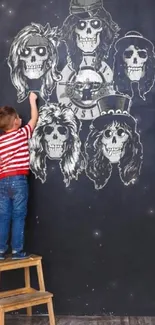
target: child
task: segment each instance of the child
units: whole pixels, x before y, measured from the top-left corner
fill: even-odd
[[[34,93],[30,93],[29,99],[31,110],[31,118],[27,125],[21,128],[21,120],[14,108],[5,106],[0,108],[0,128],[4,132],[0,136],[0,260],[5,259],[5,253],[8,248],[7,242],[8,240],[11,222],[12,224],[11,237],[12,255],[12,259],[20,259],[27,258],[29,255],[23,252],[24,234],[25,219],[27,212],[28,191],[27,176],[29,172],[29,159],[28,142],[36,125],[38,118],[38,111],[36,101],[38,96]]]

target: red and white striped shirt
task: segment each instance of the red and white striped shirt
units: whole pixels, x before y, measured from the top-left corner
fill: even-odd
[[[23,175],[27,175],[29,172],[29,156],[28,139],[30,139],[32,135],[32,131],[30,126],[28,123],[27,125],[17,130],[5,133],[0,136],[0,179],[8,176]]]

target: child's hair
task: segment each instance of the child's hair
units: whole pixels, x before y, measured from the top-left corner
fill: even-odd
[[[17,113],[15,109],[11,107],[7,106],[2,106],[4,107],[0,107],[0,129],[4,131],[6,131],[12,128],[13,118],[13,117],[15,118],[17,117]]]

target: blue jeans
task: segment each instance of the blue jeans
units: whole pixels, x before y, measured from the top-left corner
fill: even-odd
[[[5,252],[8,248],[8,242],[10,230],[10,226],[12,225],[11,234],[11,241],[12,251],[20,252],[23,248],[24,240],[24,235],[25,219],[27,212],[28,191],[28,187],[27,178],[25,175],[18,175],[16,176],[9,176],[0,180],[0,252]]]

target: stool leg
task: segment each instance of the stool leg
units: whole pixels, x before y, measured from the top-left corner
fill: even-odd
[[[4,321],[5,315],[3,309],[0,309],[0,325],[4,325],[5,324]]]
[[[30,280],[30,269],[31,268],[27,267],[24,269],[25,277],[25,286],[26,288],[30,288],[31,287]],[[32,316],[32,307],[28,307],[27,310],[27,316]]]
[[[49,324],[51,325],[55,325],[55,318],[54,314],[53,305],[52,299],[51,298],[47,304],[49,317]]]
[[[39,285],[40,291],[45,291],[45,287],[43,274],[42,265],[41,261],[39,261],[39,264],[37,266],[37,270]]]

